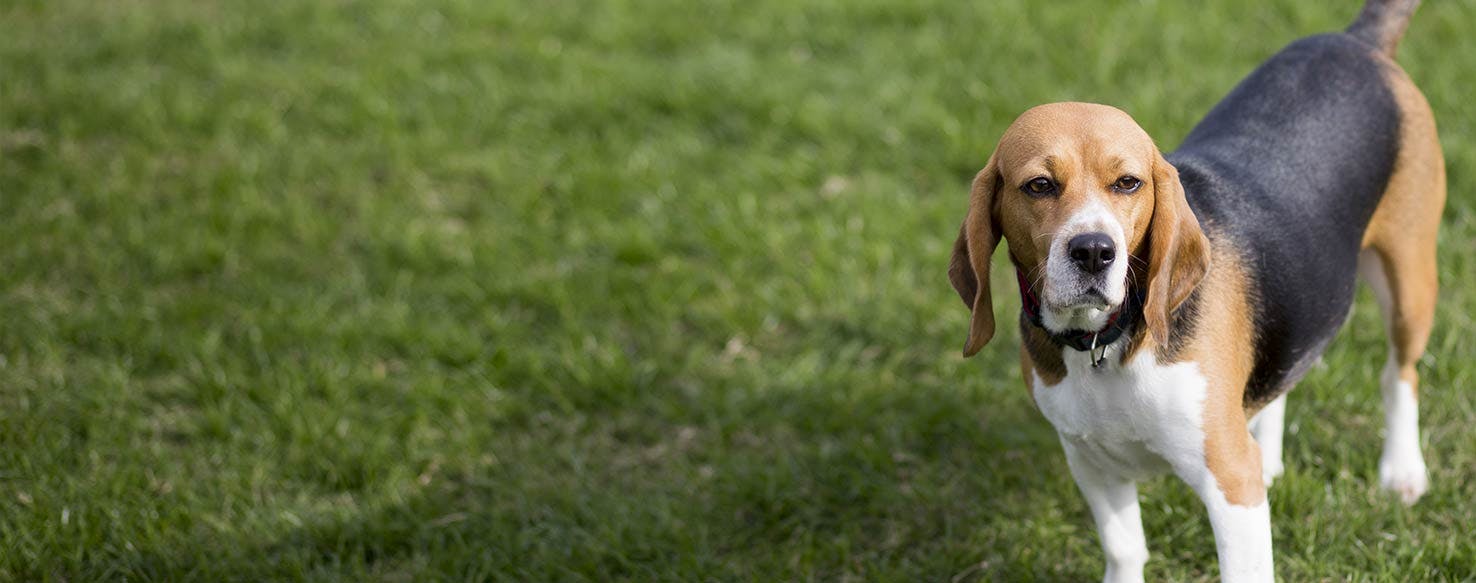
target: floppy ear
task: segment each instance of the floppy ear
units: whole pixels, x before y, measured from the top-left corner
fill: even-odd
[[[993,215],[994,199],[1000,180],[993,155],[974,180],[971,192],[969,209],[955,244],[949,270],[950,280],[963,301],[972,309],[970,330],[963,353],[966,357],[975,355],[992,337],[995,331],[989,275],[989,261],[1000,239]]]
[[[1159,153],[1155,161],[1153,175],[1155,201],[1153,214],[1148,229],[1150,252],[1148,271],[1148,291],[1144,314],[1149,332],[1159,343],[1168,342],[1168,332],[1174,311],[1185,302],[1208,271],[1210,260],[1209,242],[1188,203],[1177,170]]]

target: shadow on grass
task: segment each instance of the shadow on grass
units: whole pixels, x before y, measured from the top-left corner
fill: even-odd
[[[1053,435],[1041,420],[1021,417],[1022,406],[1002,407],[995,413],[975,395],[935,388],[896,393],[839,394],[825,391],[779,391],[668,419],[634,410],[616,411],[577,423],[547,415],[490,446],[494,459],[447,460],[444,471],[422,478],[400,495],[386,496],[343,515],[320,517],[271,540],[236,540],[224,557],[206,557],[198,548],[154,549],[121,570],[132,575],[248,579],[289,577],[371,579],[656,580],[845,578],[927,580],[1090,576],[1094,565],[1069,558],[1094,554],[1094,538],[1075,531],[1084,524]],[[117,573],[117,564],[97,567]]]

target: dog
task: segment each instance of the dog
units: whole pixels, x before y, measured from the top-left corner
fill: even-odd
[[[1390,349],[1381,382],[1387,429],[1379,470],[1381,485],[1412,505],[1428,488],[1428,477],[1419,442],[1417,363],[1426,349],[1437,298],[1436,242],[1446,191],[1444,163],[1431,108],[1393,56],[1419,0],[1369,0],[1347,31],[1298,39],[1256,69],[1207,114],[1175,152],[1165,155],[1127,113],[1105,105],[1060,103],[1032,107],[1010,125],[972,185],[967,213],[952,252],[949,280],[972,312],[964,356],[975,355],[995,335],[989,261],[1004,238],[1022,297],[1020,361],[1023,377],[1037,407],[1058,432],[1069,468],[1095,520],[1106,560],[1105,581],[1140,581],[1148,558],[1135,481],[1171,471],[1195,491],[1208,511],[1224,581],[1267,581],[1275,579],[1267,488],[1280,473],[1285,395],[1314,364],[1349,315],[1359,277],[1370,286],[1382,309]]]

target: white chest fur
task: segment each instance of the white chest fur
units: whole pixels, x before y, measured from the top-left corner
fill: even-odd
[[[1068,373],[1061,383],[1049,387],[1037,376],[1033,380],[1035,398],[1040,409],[1060,434],[1072,472],[1095,517],[1108,562],[1106,580],[1142,581],[1142,567],[1147,558],[1146,542],[1141,525],[1135,480],[1172,470],[1194,490],[1204,503],[1214,528],[1223,581],[1273,581],[1269,504],[1263,499],[1250,506],[1232,505],[1218,486],[1205,457],[1204,410],[1208,384],[1197,363],[1159,364],[1149,350],[1122,366],[1109,359],[1103,368],[1091,368],[1088,354],[1067,350],[1063,356]]]
[[[1094,458],[1102,467],[1117,469],[1125,477],[1142,478],[1191,465],[1203,465],[1204,437],[1202,422],[1207,383],[1197,364],[1191,362],[1160,365],[1151,351],[1144,351],[1123,366],[1110,359],[1102,368],[1093,368],[1086,353],[1067,350],[1063,356],[1069,374],[1059,383],[1048,387],[1038,376],[1034,380],[1034,397],[1041,411],[1065,440],[1069,440],[1085,457]]]

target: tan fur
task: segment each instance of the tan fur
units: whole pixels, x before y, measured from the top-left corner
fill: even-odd
[[[1154,212],[1149,230],[1148,296],[1144,311],[1145,320],[1149,333],[1160,343],[1169,341],[1168,333],[1174,312],[1184,303],[1210,268],[1209,243],[1187,201],[1176,169],[1159,154],[1155,161],[1153,177],[1156,192]]]
[[[1252,309],[1248,302],[1248,286],[1240,258],[1229,241],[1218,240],[1214,250],[1214,269],[1199,287],[1201,312],[1195,335],[1181,355],[1182,359],[1198,363],[1209,382],[1203,413],[1206,464],[1229,503],[1242,506],[1255,506],[1265,499],[1266,493],[1261,471],[1261,458],[1258,446],[1247,431],[1247,421],[1252,412],[1245,409],[1242,402],[1245,387],[1254,366]]]
[[[1047,386],[1053,386],[1060,383],[1068,373],[1058,347],[1051,342],[1044,331],[1031,325],[1022,334],[1022,375],[1033,396],[1032,373],[1039,376]]]
[[[999,188],[995,157],[991,156],[985,167],[975,178],[971,191],[969,210],[956,242],[949,273],[954,287],[970,306],[972,313],[969,335],[963,352],[965,356],[973,356],[993,337],[995,330],[989,272],[990,259],[1000,239],[1000,235],[994,215],[995,195]]]
[[[1438,281],[1436,262],[1437,233],[1446,196],[1446,173],[1433,114],[1425,98],[1401,68],[1391,60],[1384,59],[1389,86],[1401,110],[1400,148],[1389,184],[1364,235],[1363,246],[1375,252],[1382,261],[1392,295],[1391,309],[1386,322],[1400,377],[1418,393],[1417,362],[1424,353],[1434,320]]]

